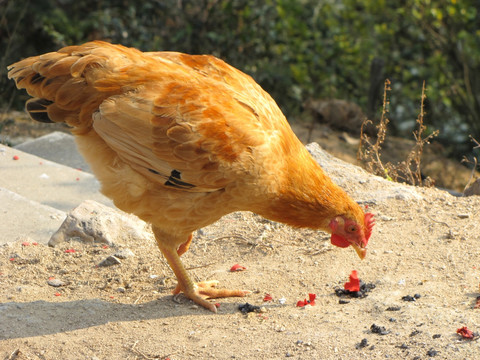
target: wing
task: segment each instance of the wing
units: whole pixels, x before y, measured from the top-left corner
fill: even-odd
[[[266,96],[261,88],[246,75],[236,70],[244,78],[236,79],[235,74],[205,71],[205,67],[195,71],[189,66],[179,64],[173,73],[170,65],[168,74],[162,77],[157,72],[155,80],[127,93],[113,96],[103,102],[94,116],[93,128],[118,155],[123,160],[152,181],[160,185],[187,191],[204,192],[215,191],[251,173],[254,166],[253,151],[267,142],[273,133],[265,123],[263,112],[256,109],[249,99],[253,98],[258,100],[259,96]],[[165,61],[176,60],[183,54],[167,53]],[[246,80],[248,85],[254,84],[251,88],[240,85]]]

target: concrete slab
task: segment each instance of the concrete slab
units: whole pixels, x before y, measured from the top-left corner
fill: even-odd
[[[0,187],[0,245],[23,239],[40,243],[47,244],[52,234],[56,232],[63,222],[66,216],[64,212],[28,199],[6,189]]]
[[[14,148],[33,155],[64,165],[87,172],[92,173],[88,165],[78,151],[75,143],[74,136],[61,132],[56,131],[38,138],[30,140],[15,146]]]
[[[68,211],[74,208],[85,200],[90,199],[106,205],[113,207],[113,203],[99,192],[100,185],[93,175],[88,173],[55,163],[0,144],[0,186],[38,203],[64,211]]]

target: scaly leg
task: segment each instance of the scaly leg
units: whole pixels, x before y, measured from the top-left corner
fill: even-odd
[[[182,243],[170,235],[153,226],[153,230],[159,247],[177,278],[178,284],[173,293],[176,294],[183,292],[186,297],[192,300],[196,303],[216,313],[217,310],[214,304],[207,301],[207,299],[226,297],[242,297],[250,293],[249,291],[241,290],[216,289],[217,281],[209,281],[194,283],[190,278],[180,259],[179,252],[181,254],[188,249],[191,241],[191,237],[186,242]],[[178,242],[182,244],[177,250]]]

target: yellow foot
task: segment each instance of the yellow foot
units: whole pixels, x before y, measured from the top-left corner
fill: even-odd
[[[251,291],[243,290],[239,290],[217,289],[216,287],[219,282],[215,280],[194,283],[192,289],[182,289],[179,283],[173,293],[175,296],[181,292],[183,292],[185,296],[193,301],[198,304],[210,310],[215,313],[217,312],[216,305],[206,300],[207,299],[221,298],[230,297],[243,297],[251,293]]]

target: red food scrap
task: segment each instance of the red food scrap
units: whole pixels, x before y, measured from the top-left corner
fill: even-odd
[[[298,301],[296,305],[298,307],[303,307],[307,305],[315,305],[316,294],[310,293],[307,295],[309,296],[309,300],[305,299],[303,301],[301,300]]]
[[[13,160],[19,160],[19,156],[15,155],[13,156]]]
[[[24,241],[23,243],[22,241],[22,246],[30,246],[30,243],[26,241]]]
[[[360,290],[360,282],[358,278],[358,275],[356,270],[353,270],[350,275],[350,281],[345,283],[344,286],[345,290],[351,291],[352,292],[356,292]]]
[[[472,339],[475,337],[474,333],[465,326],[456,330],[457,334],[461,335],[463,339]]]
[[[246,270],[246,267],[240,265],[240,264],[236,264],[232,266],[230,270],[232,272],[238,271],[242,271]]]
[[[272,301],[273,299],[273,297],[269,294],[265,294],[264,298],[263,299],[264,302]]]
[[[77,251],[74,249],[67,249],[66,248],[65,253],[74,253]]]
[[[59,296],[61,296],[61,293],[57,292],[58,293],[53,294],[58,297]]]
[[[214,304],[216,308],[218,308],[222,305],[220,303],[216,303]]]
[[[12,257],[8,260],[11,261],[12,261],[12,262],[16,260],[15,257]]]
[[[38,244],[38,242],[32,242],[33,247],[34,246],[37,246]]]

